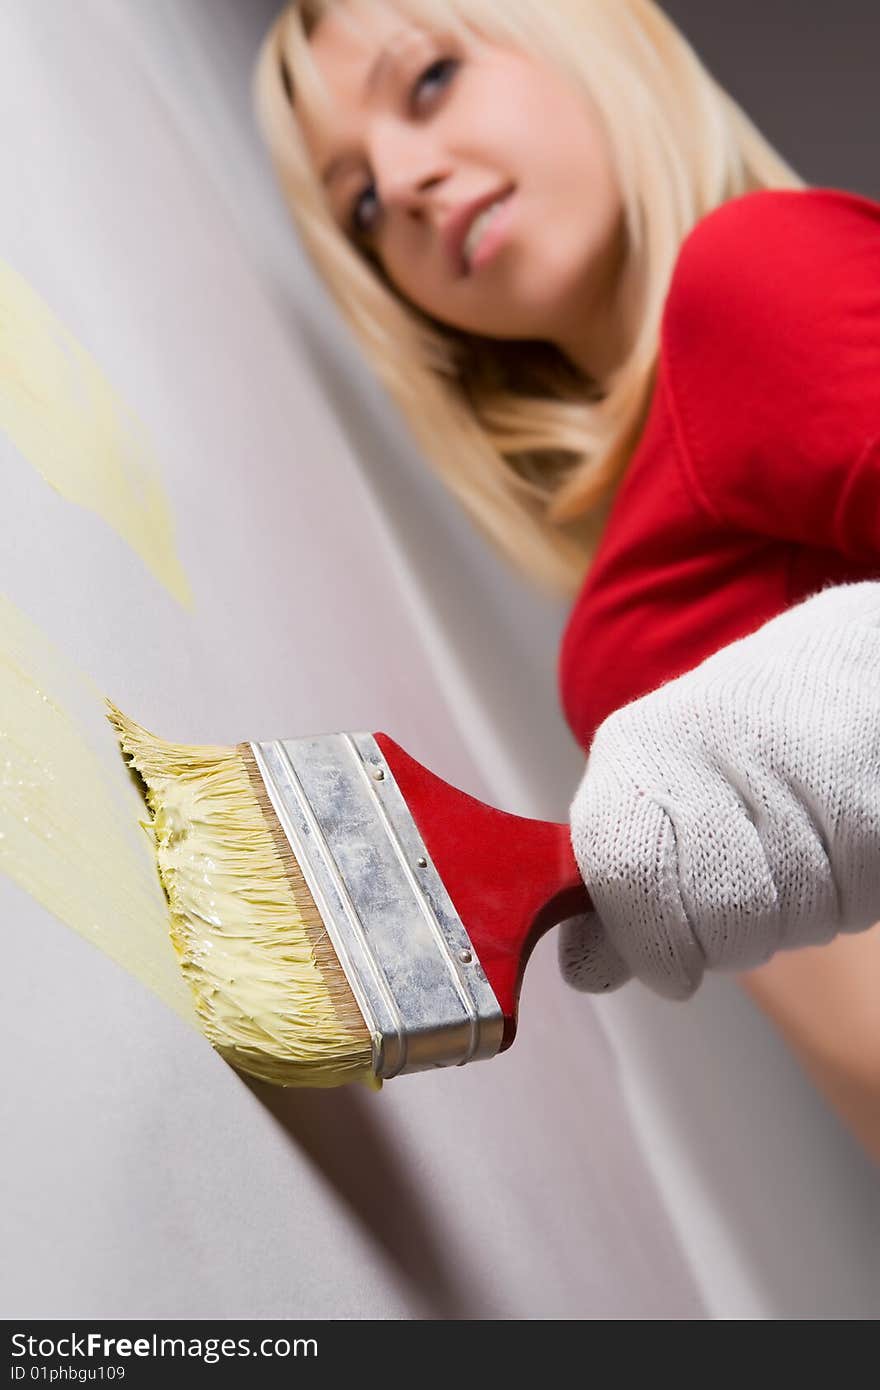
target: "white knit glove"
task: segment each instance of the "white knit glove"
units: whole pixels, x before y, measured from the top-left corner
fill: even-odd
[[[596,911],[562,925],[559,958],[564,976],[578,989],[611,990],[634,976],[668,998],[684,999],[698,987],[705,969],[742,970],[758,966],[779,950],[829,941],[839,931],[860,931],[880,919],[880,582],[867,582],[826,589],[716,653],[693,670],[614,713],[598,728],[570,814],[574,852]]]

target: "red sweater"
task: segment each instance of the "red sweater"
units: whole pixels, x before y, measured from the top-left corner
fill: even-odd
[[[559,681],[565,715],[580,746],[588,748],[598,724],[611,712],[679,674],[827,584],[880,576],[880,204],[850,193],[814,189],[754,192],[727,202],[700,221],[681,247],[664,309],[656,386],[645,430],[618,492],[596,556],[568,621],[560,652]]]

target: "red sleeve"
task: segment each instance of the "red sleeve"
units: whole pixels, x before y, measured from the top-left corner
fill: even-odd
[[[713,519],[732,528],[808,545],[830,547],[853,559],[870,562],[880,557],[880,204],[850,193],[811,190],[753,192],[722,205],[700,221],[682,245],[666,302],[662,334],[679,446],[696,500]]]

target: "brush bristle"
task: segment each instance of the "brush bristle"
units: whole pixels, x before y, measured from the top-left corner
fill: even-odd
[[[272,1083],[287,1086],[328,1087],[359,1080],[375,1086],[370,1035],[301,870],[273,810],[249,747],[174,745],[151,735],[108,702],[108,712],[125,755],[144,781],[160,874],[170,905],[170,934],[183,971],[193,991],[202,1028],[212,1045],[237,1069]]]

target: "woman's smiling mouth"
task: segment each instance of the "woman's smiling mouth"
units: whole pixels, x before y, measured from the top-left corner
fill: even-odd
[[[443,228],[443,236],[457,276],[464,276],[487,261],[502,240],[507,210],[513,190],[512,186],[500,191],[490,193],[461,206],[451,215]]]

